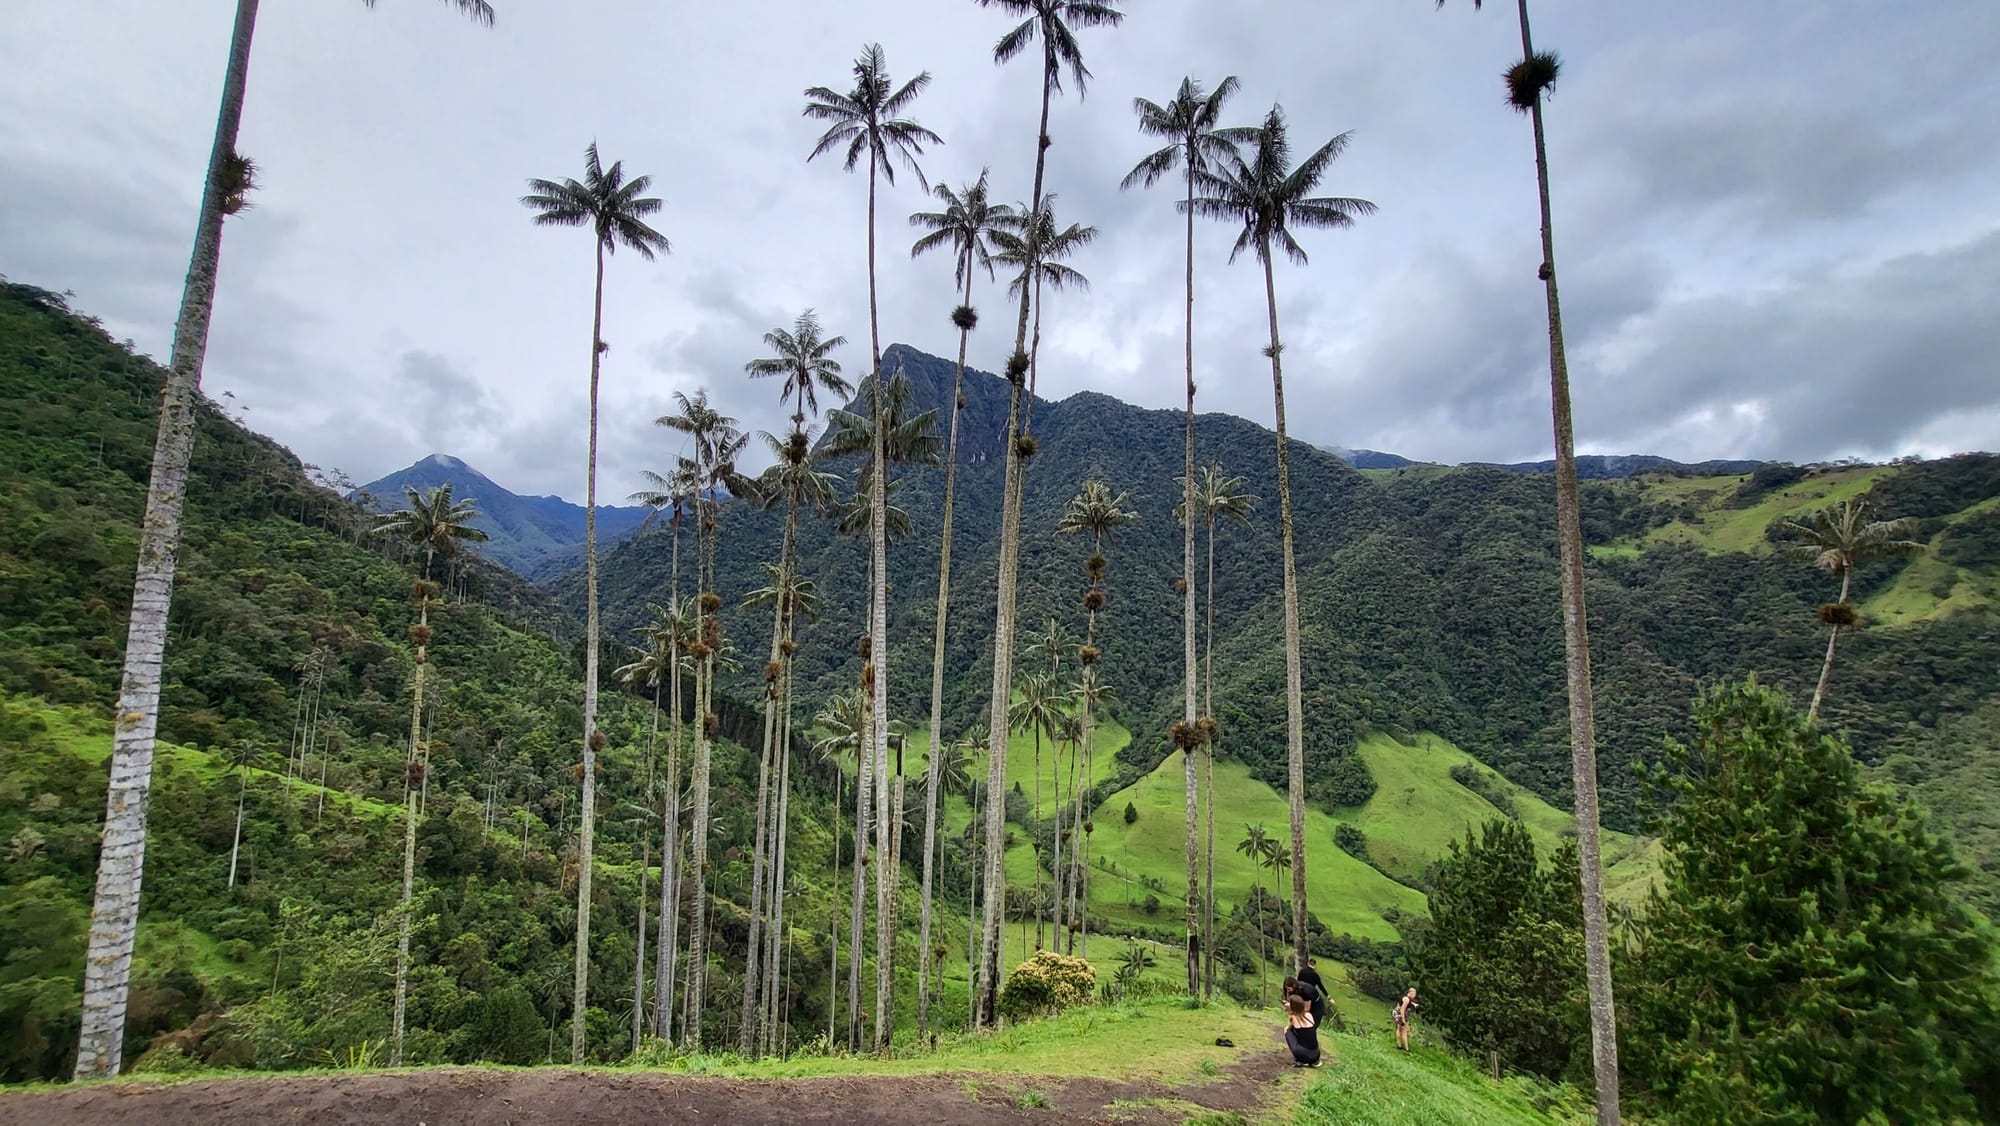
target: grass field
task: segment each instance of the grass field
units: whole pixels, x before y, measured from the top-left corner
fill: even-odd
[[[1361,807],[1341,812],[1335,820],[1355,825],[1367,835],[1371,855],[1391,871],[1413,879],[1429,861],[1446,853],[1450,843],[1485,821],[1502,816],[1501,810],[1451,777],[1452,767],[1468,764],[1484,775],[1494,790],[1505,794],[1542,852],[1553,851],[1564,833],[1574,830],[1574,817],[1505,779],[1442,737],[1422,732],[1406,744],[1376,732],[1360,742],[1358,749],[1377,783],[1376,793]],[[1643,895],[1657,869],[1657,846],[1626,834],[1606,830],[1602,836],[1607,885],[1616,899]]]
[[[1745,477],[1642,477],[1649,499],[1666,502],[1691,502],[1701,509],[1695,522],[1676,521],[1651,530],[1642,539],[1641,544],[1689,543],[1714,552],[1732,551],[1760,553],[1770,550],[1763,533],[1772,521],[1797,515],[1864,493],[1893,469],[1885,467],[1859,466],[1825,471],[1763,495],[1753,504],[1742,509],[1722,507]]]
[[[1590,1121],[1589,1110],[1582,1091],[1514,1077],[1495,1083],[1465,1060],[1423,1046],[1406,1055],[1383,1037],[1331,1036],[1322,1041],[1333,1051],[1297,1102],[1293,1120],[1299,1126],[1330,1126],[1365,1123],[1380,1126],[1476,1126]]]

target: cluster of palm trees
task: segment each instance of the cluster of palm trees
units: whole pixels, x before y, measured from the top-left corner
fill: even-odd
[[[1278,445],[1276,459],[1284,595],[1294,957],[1305,958],[1302,673],[1274,250],[1304,264],[1297,230],[1347,227],[1374,209],[1366,200],[1314,194],[1349,139],[1340,134],[1295,161],[1282,108],[1274,105],[1256,127],[1221,127],[1220,112],[1239,86],[1232,77],[1210,91],[1188,78],[1167,103],[1136,102],[1141,130],[1168,143],[1135,166],[1127,185],[1150,185],[1179,167],[1187,231],[1187,446],[1183,487],[1184,700],[1173,738],[1187,754],[1189,888],[1195,888],[1195,754],[1212,743],[1216,725],[1197,697],[1193,531],[1199,508],[1193,448],[1193,219],[1199,216],[1240,225],[1232,259],[1249,249],[1263,268]],[[256,182],[254,163],[235,150],[258,0],[239,0],[224,92],[174,344],[140,550],[88,955],[78,1076],[117,1072],[137,909],[159,679],[200,375],[224,217],[240,212]],[[1081,98],[1089,80],[1077,32],[1122,24],[1118,0],[976,0],[1018,20],[995,44],[995,62],[1037,56],[1041,100],[1030,194],[1018,209],[989,203],[985,175],[961,192],[937,191],[943,210],[917,217],[929,232],[914,251],[953,246],[961,349],[978,320],[971,303],[974,266],[1008,265],[1018,312],[1004,369],[1010,384],[989,716],[988,794],[1002,787],[1013,698],[1021,508],[1026,466],[1038,449],[1031,429],[1043,282],[1057,290],[1084,282],[1061,258],[1092,240],[1094,228],[1057,221],[1046,183],[1050,104],[1067,79]],[[1594,752],[1572,432],[1553,250],[1541,98],[1560,72],[1556,56],[1533,51],[1525,0],[1517,0],[1524,57],[1506,73],[1510,100],[1532,121],[1543,227],[1539,275],[1547,296],[1566,648],[1600,1120],[1617,1120],[1616,1056],[1597,831]],[[603,354],[602,295],[605,259],[622,245],[649,259],[671,247],[645,219],[662,208],[642,177],[603,167],[592,144],[583,180],[533,180],[525,200],[539,224],[592,228],[597,278],[591,345],[586,544],[587,628],[582,744],[574,1050],[582,1054],[596,761],[605,741],[596,728],[598,628],[594,514],[598,384]],[[877,920],[876,1043],[891,1036],[895,905],[891,827],[901,799],[888,770],[886,554],[894,519],[888,502],[891,426],[870,428],[865,522],[870,548],[865,737],[858,749],[857,841],[873,835]],[[929,190],[916,159],[941,138],[908,116],[930,75],[893,84],[880,46],[869,45],[855,63],[851,89],[810,88],[804,113],[827,126],[808,158],[838,152],[851,172],[867,161],[871,416],[888,418],[875,287],[877,185],[893,186],[899,164]],[[716,490],[735,487],[743,436],[696,397],[674,418],[696,448],[687,470],[697,528],[697,588],[692,635],[669,639],[667,678],[677,686],[681,651],[692,661],[695,683],[690,874],[705,872],[713,682],[724,653],[714,572]],[[785,757],[771,751],[786,725],[791,620],[803,603],[785,549],[773,574],[774,658],[767,666],[767,737],[759,775],[781,780],[775,816],[760,785],[759,833],[783,842]],[[757,1007],[759,940],[774,942],[782,888],[782,846],[767,855],[760,841],[754,876],[757,923],[744,1011]],[[789,516],[814,500],[801,437],[812,405],[788,379],[798,406],[777,470],[795,480],[772,483]],[[997,1020],[1001,910],[988,910],[981,931],[974,1004],[980,1024]],[[706,960],[703,895],[691,897],[685,1030],[699,1030]],[[985,807],[983,901],[1004,904],[1003,802]],[[933,657],[932,739],[937,744],[950,553],[947,516]],[[1189,895],[1188,987],[1201,986],[1200,932],[1210,928]],[[926,800],[926,906],[933,859],[938,760]],[[446,0],[479,23],[495,17],[485,0]],[[665,801],[666,849],[672,850],[675,800]],[[946,463],[956,461],[956,407]],[[678,764],[679,740],[669,749],[669,780]]]

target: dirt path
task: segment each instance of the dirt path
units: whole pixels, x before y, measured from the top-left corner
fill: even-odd
[[[1258,1053],[1202,1083],[1176,1086],[1150,1081],[1122,1081],[966,1073],[921,1076],[743,1080],[679,1076],[656,1073],[444,1068],[405,1072],[164,1082],[129,1081],[0,1095],[0,1123],[45,1126],[111,1123],[150,1126],[204,1126],[211,1123],[379,1123],[400,1126],[503,1126],[530,1123],[588,1126],[633,1123],[879,1123],[908,1126],[1067,1121],[1130,1124],[1178,1123],[1194,1113],[1233,1112],[1252,1117],[1273,1098],[1287,1066],[1275,1053]]]

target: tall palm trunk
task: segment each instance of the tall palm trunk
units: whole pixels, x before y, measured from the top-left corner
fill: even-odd
[[[1191,736],[1197,728],[1194,567],[1195,549],[1195,386],[1192,348],[1194,297],[1193,220],[1194,173],[1200,156],[1191,141],[1183,157],[1186,173],[1185,334],[1185,412],[1182,582],[1184,663],[1183,722]],[[1194,744],[1190,737],[1184,764],[1185,809],[1184,860],[1187,871],[1187,972],[1191,995],[1199,993],[1204,979],[1202,956],[1213,940],[1212,924],[1202,911],[1203,900],[1197,895],[1197,785]]]
[[[428,609],[434,590],[428,578],[433,559],[433,550],[427,546],[420,581],[416,587],[420,620],[412,639],[417,641],[413,682],[413,700],[409,750],[405,776],[404,847],[401,894],[398,917],[398,941],[390,1066],[400,1066],[404,1044],[416,833],[417,805],[420,780],[412,776],[423,769],[421,726],[427,669]]]
[[[1602,1126],[1618,1126],[1620,1101],[1615,1014],[1602,869],[1591,674],[1585,598],[1584,563],[1569,384],[1554,259],[1548,166],[1540,93],[1530,109],[1534,137],[1543,257],[1540,272],[1545,284],[1550,352],[1551,396],[1556,457],[1557,524],[1563,596],[1564,635],[1586,961],[1598,1119]],[[1523,59],[1534,58],[1526,0],[1518,0]]]
[[[988,1027],[998,1020],[999,967],[1006,898],[1003,865],[1004,801],[996,801],[992,795],[1004,792],[1009,703],[1011,696],[1019,550],[1019,531],[1024,471],[1020,446],[1023,372],[1014,371],[1016,360],[1025,349],[1029,309],[1028,287],[1023,287],[1019,308],[1016,339],[1008,367],[1012,378],[1000,536],[992,681],[989,702],[989,754],[981,970],[975,991],[977,1022]],[[1042,97],[1031,205],[1038,210],[1043,193],[1050,96],[1057,59],[1045,41]]]
[[[637,1052],[642,1039],[646,974],[646,958],[647,890],[650,868],[650,835],[642,828],[642,857],[639,872],[638,917],[635,947],[634,996],[632,1023],[632,1051]]]
[[[1217,748],[1216,737],[1212,737],[1206,748],[1205,810],[1206,832],[1204,871],[1204,995],[1212,995],[1215,984],[1215,804],[1214,765]],[[1202,713],[1212,718],[1214,714],[1212,695],[1212,655],[1214,568],[1214,520],[1211,516],[1207,522],[1207,575],[1205,587],[1206,619],[1203,647],[1203,692]]]
[[[767,979],[766,994],[765,1053],[777,1050],[779,1021],[789,1022],[788,1008],[781,1009],[779,1001],[779,965],[785,948],[784,913],[787,862],[792,724],[792,695],[795,664],[788,654],[784,659],[780,688],[780,726],[777,738],[779,764],[775,854],[773,866],[768,948],[765,963]],[[787,605],[785,613],[785,640],[793,638],[793,607]]]
[[[236,884],[242,827],[244,817],[248,770],[247,765],[239,768],[239,791],[227,886],[232,889]]]
[[[1816,719],[1830,682],[1840,628],[1837,623],[1829,626],[1829,637],[1822,668],[1808,711],[1808,720]],[[1849,596],[1852,573],[1852,568],[1843,568],[1839,604],[1846,604]]]
[[[157,724],[160,683],[201,374],[213,304],[227,195],[223,170],[234,153],[244,99],[258,0],[238,0],[217,126],[207,165],[195,239],[177,320],[141,534],[115,728],[103,834],[88,935],[75,1077],[81,1079],[115,1076],[120,1071],[146,841],[146,818]]]
[[[660,925],[656,948],[655,1015],[655,1035],[671,1043],[673,1031],[673,996],[676,974],[680,879],[678,849],[680,797],[682,684],[680,670],[679,637],[677,632],[669,634],[669,674],[670,696],[668,770],[664,797]],[[670,603],[678,607],[678,566],[680,521],[677,509],[672,524]]]
[[[775,871],[776,823],[771,820],[771,776],[781,768],[775,757],[782,753],[777,744],[780,690],[785,662],[783,647],[790,587],[791,557],[796,529],[796,494],[787,496],[785,522],[780,546],[772,636],[768,660],[775,672],[768,678],[764,720],[763,749],[760,760],[753,857],[752,890],[743,994],[740,1015],[739,1049],[748,1054],[758,1045],[757,1022],[762,1010],[757,993],[764,981],[759,969],[764,935],[765,887],[768,873]]]
[[[926,789],[918,951],[917,1023],[920,1040],[928,1036],[932,960],[930,956],[937,824],[939,766],[945,744],[942,728],[942,699],[945,665],[947,616],[950,587],[953,506],[964,372],[970,327],[961,327],[946,463],[939,568],[938,600],[935,620],[929,720],[930,748]],[[974,266],[969,244],[959,264],[964,274],[964,306],[970,308]]]
[[[1050,868],[1051,896],[1051,946],[1060,953],[1065,947],[1066,883],[1063,852],[1064,809],[1063,784],[1062,745],[1061,740],[1052,740],[1052,855]],[[1077,744],[1072,744],[1069,750],[1073,767],[1078,748]]]
[[[713,592],[714,519],[697,497],[697,573],[699,638],[705,647],[695,675],[694,752],[690,783],[692,795],[688,875],[693,887],[688,933],[683,1044],[697,1050],[701,1045],[707,957],[707,917],[708,893],[703,881],[708,868],[709,803],[712,750],[708,717],[715,663],[714,647],[719,640],[719,627],[714,626],[707,604]]]
[[[835,1035],[836,1029],[839,952],[839,932],[837,912],[830,911],[829,922],[830,946],[828,1020],[828,1048],[837,1042]],[[840,840],[839,825],[844,796],[842,788],[844,772],[836,760],[834,774],[835,780],[834,822],[832,839],[833,863],[833,886],[838,887],[840,862]]]
[[[596,521],[595,502],[598,431],[598,387],[603,346],[601,336],[604,251],[602,237],[597,243],[589,397],[589,422],[586,503],[586,639],[583,723],[583,772],[580,810],[578,887],[571,1052],[572,1063],[583,1063],[585,1052],[594,825],[597,726],[599,609],[597,596],[598,574],[595,540]]]
[[[1033,835],[1034,877],[1032,902],[1035,926],[1035,950],[1042,950],[1045,944],[1045,929],[1044,900],[1041,894],[1042,862],[1039,833]],[[1041,749],[1041,730],[1038,724],[1034,731],[1034,765],[1035,779],[1033,820],[1039,820],[1042,806],[1042,773],[1040,769]]]
[[[868,841],[874,780],[873,761],[863,734],[856,742],[857,768],[855,803],[855,835],[849,941],[849,963],[848,967],[849,1005],[847,1035],[850,1052],[859,1049],[862,1024],[861,995],[862,935],[865,916],[864,902],[865,878],[870,847]],[[861,694],[862,732],[868,731],[872,722],[872,694],[864,683]],[[874,862],[880,864],[880,853],[874,853]]]
[[[870,660],[874,666],[869,747],[876,774],[875,804],[878,811],[874,824],[877,916],[876,927],[876,1002],[875,1047],[886,1048],[893,1033],[894,942],[896,921],[891,885],[900,877],[892,861],[890,788],[887,769],[888,657],[886,626],[886,490],[888,470],[887,427],[884,413],[876,274],[875,220],[877,157],[871,152],[868,211],[868,257],[872,395],[874,469],[870,490],[870,547],[872,564],[870,610]]]
[[[1301,649],[1294,547],[1294,526],[1291,500],[1281,360],[1281,348],[1269,238],[1259,244],[1266,282],[1270,342],[1269,347],[1274,393],[1282,552],[1284,637],[1286,669],[1288,780],[1292,874],[1293,952],[1295,968],[1303,969],[1306,958],[1306,861],[1305,856],[1302,685]]]

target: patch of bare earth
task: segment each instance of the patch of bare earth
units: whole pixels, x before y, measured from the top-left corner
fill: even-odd
[[[399,1126],[506,1126],[520,1122],[588,1126],[634,1123],[793,1124],[827,1122],[927,1126],[1061,1120],[1126,1124],[1178,1123],[1192,1113],[1231,1111],[1253,1117],[1275,1091],[1275,1081],[1288,1068],[1282,1057],[1258,1052],[1207,1080],[1178,1086],[1157,1082],[978,1074],[743,1080],[633,1072],[590,1072],[551,1068],[507,1071],[469,1068],[171,1082],[123,1081],[0,1095],[0,1122],[58,1126],[111,1123],[151,1126],[207,1126],[214,1123],[378,1123]]]

